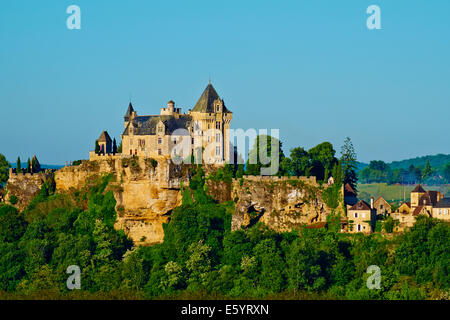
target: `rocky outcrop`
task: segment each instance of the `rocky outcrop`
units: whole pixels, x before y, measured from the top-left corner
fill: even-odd
[[[232,218],[232,230],[236,230],[241,228],[250,226],[258,222],[262,222],[271,228],[279,232],[288,231],[299,228],[304,225],[310,225],[319,222],[325,222],[326,218],[332,211],[322,199],[322,190],[327,186],[322,186],[317,183],[314,177],[310,178],[300,177],[277,177],[269,176],[265,177],[245,176],[243,179],[233,179],[233,186],[232,197],[235,202],[235,211]]]
[[[118,216],[115,226],[118,229],[123,229],[136,244],[152,244],[162,242],[164,238],[163,223],[167,222],[173,209],[181,204],[181,193],[180,189],[182,181],[188,186],[189,171],[182,167],[173,164],[169,159],[162,157],[157,159],[138,157],[108,156],[99,157],[96,161],[84,161],[78,166],[65,167],[55,172],[56,188],[58,192],[65,192],[83,187],[91,176],[114,173],[115,178],[110,187],[114,194]]]
[[[50,174],[50,172],[28,173],[14,173],[10,169],[9,178],[6,187],[7,193],[5,197],[5,201],[11,204],[11,199],[17,198],[17,202],[14,206],[18,208],[20,211],[24,210],[35,196],[40,192],[42,184],[46,181]]]

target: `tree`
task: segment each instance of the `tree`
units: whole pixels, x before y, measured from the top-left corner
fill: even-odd
[[[341,149],[341,159],[343,170],[343,181],[344,185],[348,183],[357,193],[357,182],[356,167],[357,169],[356,161],[357,157],[351,140],[348,136],[344,142],[344,144]]]
[[[117,153],[122,153],[122,141],[121,141],[117,149]]]
[[[113,140],[113,154],[116,154],[117,152],[117,145],[115,137]]]
[[[1,185],[7,182],[9,174],[9,169],[11,166],[12,165],[8,162],[3,154],[0,154],[0,185]]]
[[[18,174],[21,170],[21,162],[20,155],[17,159],[16,173],[17,172]]]
[[[447,182],[450,183],[450,163],[449,163],[447,164],[446,164],[443,171],[443,175]]]
[[[332,172],[330,171],[334,168],[333,167],[338,161],[335,156],[335,151],[332,144],[328,142],[324,142],[312,148],[308,151],[308,153],[312,161],[316,160],[320,162],[322,165],[325,171]],[[329,177],[325,177],[326,179]]]
[[[430,164],[429,160],[428,158],[425,167],[422,172],[422,179],[424,180],[428,178],[433,174],[433,170]]]
[[[95,153],[98,154],[100,153],[100,147],[97,139],[95,142]]]
[[[276,138],[266,135],[258,135],[253,147],[249,153],[249,158],[247,161],[247,174],[252,175],[261,175],[261,168],[267,168],[267,170],[271,171],[271,175],[283,175],[284,173],[281,169],[280,165],[285,157],[285,156],[282,150],[282,142]],[[267,164],[263,164],[260,156],[261,154],[266,156],[271,161]],[[276,158],[278,155],[278,168],[272,166],[274,165],[272,158]],[[273,150],[272,149],[272,145],[278,145],[278,150]],[[279,153],[272,155],[272,151],[277,152]],[[262,149],[260,151],[260,139],[261,141]],[[249,163],[255,161],[256,159],[256,163]]]
[[[31,173],[31,162],[30,158],[28,158],[27,163],[27,170],[26,168],[27,173]]]
[[[289,172],[293,175],[296,176],[306,176],[310,174],[310,159],[308,153],[304,148],[300,147],[295,147],[297,148],[293,148],[290,152],[290,159],[288,167]]]

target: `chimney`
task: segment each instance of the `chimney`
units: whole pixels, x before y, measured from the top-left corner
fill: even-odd
[[[372,196],[370,200],[370,205],[371,209],[374,209],[374,199]]]

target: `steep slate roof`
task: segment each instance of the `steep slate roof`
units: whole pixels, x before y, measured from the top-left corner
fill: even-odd
[[[344,195],[347,196],[356,196],[356,193],[352,187],[347,183],[346,183],[344,187]]]
[[[360,200],[359,202],[352,206],[349,210],[371,210],[370,205],[366,202],[364,200]]]
[[[428,193],[423,195],[419,198],[419,205],[432,205],[432,202],[430,197]]]
[[[112,141],[109,135],[106,131],[103,131],[98,140],[98,142],[106,142],[110,141],[110,142]]]
[[[420,184],[416,186],[413,190],[413,191],[410,192],[414,193],[426,193],[426,192]]]
[[[433,207],[438,208],[450,208],[450,198],[443,198]]]
[[[127,121],[128,121],[131,115],[134,110],[131,102],[130,102],[126,113],[124,117],[126,122]]]
[[[177,120],[174,116],[166,115],[152,115],[148,116],[139,116],[134,118],[129,124],[122,134],[126,136],[129,135],[129,130],[128,130],[131,125],[134,127],[134,135],[156,135],[156,128],[157,124],[161,121],[165,124],[165,134],[171,134],[177,129],[184,129],[188,130],[190,126],[192,121],[192,117],[188,115],[180,115]]]
[[[412,214],[414,215],[412,216],[418,216],[422,211],[425,207],[426,206],[419,206],[415,208]],[[426,209],[425,212],[427,212]]]
[[[208,113],[212,113],[214,112],[214,108],[213,103],[217,100],[221,100],[219,96],[213,86],[209,83],[202,94],[192,111],[197,112]],[[226,113],[230,113],[230,111],[226,108],[224,104],[223,105],[223,112]]]
[[[433,206],[438,202],[438,196],[439,192],[437,191],[429,191],[427,192],[430,198],[431,202]]]

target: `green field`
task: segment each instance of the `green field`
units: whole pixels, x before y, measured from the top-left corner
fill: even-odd
[[[413,185],[389,185],[385,183],[374,183],[370,184],[358,184],[358,198],[369,201],[371,196],[377,199],[380,195],[389,202],[393,202],[410,201],[410,193],[415,186]],[[425,190],[434,190],[442,192],[447,196],[450,196],[450,185],[428,186],[424,185]]]

